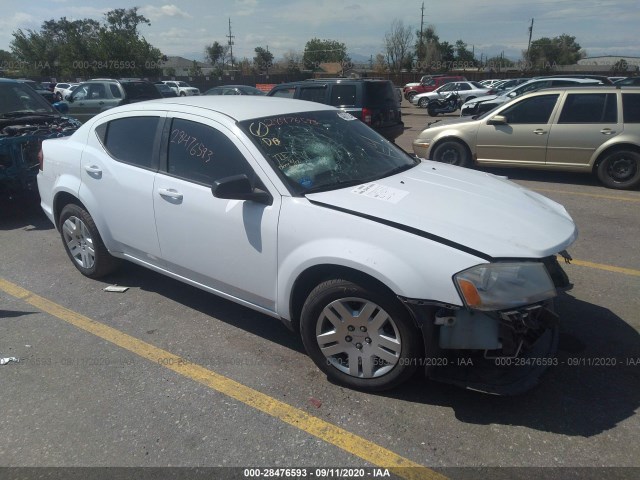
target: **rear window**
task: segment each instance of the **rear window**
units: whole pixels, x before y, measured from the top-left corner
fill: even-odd
[[[348,85],[338,84],[333,86],[331,93],[330,105],[338,107],[346,107],[355,106],[356,102],[356,85]]]
[[[365,102],[368,105],[376,105],[395,104],[397,101],[391,82],[364,82]]]
[[[622,94],[623,112],[624,123],[640,123],[640,94],[624,93]]]
[[[288,88],[284,88],[276,90],[272,95],[272,96],[277,97],[289,98],[293,98],[295,93],[295,87],[292,87]]]
[[[617,123],[617,99],[615,94],[594,94],[576,93],[568,95],[564,105],[560,116],[559,123],[564,124],[589,123]]]
[[[310,101],[321,103],[326,103],[326,86],[322,87],[302,87],[300,93],[300,99]]]
[[[122,85],[126,93],[127,97],[130,101],[140,101],[145,100],[163,98],[159,91],[155,88],[153,84],[145,82],[124,82]]]

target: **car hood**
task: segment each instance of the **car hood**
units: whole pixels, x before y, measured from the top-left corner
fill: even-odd
[[[577,237],[577,229],[572,219],[561,205],[505,179],[491,174],[424,160],[420,165],[400,174],[353,187],[306,195],[307,199],[321,207],[332,208],[438,241],[488,260],[492,258],[541,258],[555,254],[567,248]]]

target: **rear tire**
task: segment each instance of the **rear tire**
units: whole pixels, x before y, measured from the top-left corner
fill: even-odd
[[[428,106],[427,107],[428,111],[428,115],[432,117],[436,117],[438,114],[439,113],[432,108]]]
[[[406,381],[415,371],[420,350],[420,333],[413,324],[407,311],[396,298],[384,289],[373,284],[360,285],[344,279],[332,279],[319,284],[309,295],[304,304],[301,314],[301,334],[307,353],[330,380],[347,387],[367,391],[378,391],[390,389]]]
[[[596,174],[601,183],[609,188],[618,189],[632,189],[640,186],[640,154],[636,151],[625,149],[620,149],[607,154],[598,165],[596,170]]]
[[[98,278],[106,275],[117,269],[120,264],[120,260],[114,257],[109,253],[102,240],[95,224],[90,214],[83,208],[75,204],[68,204],[62,209],[59,219],[60,233],[65,250],[75,267],[84,275],[90,278]]]

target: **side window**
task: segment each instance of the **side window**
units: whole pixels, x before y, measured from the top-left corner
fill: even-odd
[[[89,92],[88,99],[92,100],[101,99],[105,99],[106,97],[106,90],[104,85],[102,84],[91,84],[89,87]]]
[[[458,86],[458,90],[464,91],[465,90],[471,90],[471,86],[469,84],[463,83],[458,83],[457,86]]]
[[[116,84],[109,84],[111,95],[115,98],[121,98],[122,96],[120,91]]]
[[[623,93],[622,95],[623,113],[624,123],[640,123],[640,94],[627,93]]]
[[[292,88],[283,88],[275,91],[273,95],[275,97],[293,98],[295,93],[295,87],[290,87]]]
[[[547,124],[558,98],[557,94],[552,95],[542,95],[529,98],[521,101],[502,111],[500,114],[506,117],[509,124]]]
[[[156,140],[156,136],[158,129],[159,117],[143,116],[138,117],[131,117],[114,120],[108,123],[103,142],[105,148],[111,156],[117,160],[145,168],[151,169],[155,168],[153,160],[153,154],[155,150]],[[100,126],[96,129],[100,135]]]
[[[333,86],[331,92],[330,105],[340,107],[355,106],[356,100],[356,85],[345,85],[337,84]]]
[[[242,154],[227,136],[214,128],[195,122],[179,119],[173,119],[169,142],[167,169],[169,174],[209,186],[215,181],[232,175],[245,174],[252,180],[255,176],[253,171]]]
[[[563,107],[559,120],[559,124],[576,124],[599,123],[617,123],[617,108],[616,101],[617,99],[615,94],[592,94],[576,93],[568,95]]]
[[[326,103],[326,87],[302,87],[300,93],[300,99],[310,101],[321,103]]]

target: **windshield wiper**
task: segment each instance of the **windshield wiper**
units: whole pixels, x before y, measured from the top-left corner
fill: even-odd
[[[343,188],[360,184],[367,183],[371,179],[352,179],[333,183],[329,184],[324,184],[312,187],[303,192],[305,194],[315,193]]]
[[[400,165],[386,172],[382,175],[377,178],[382,178],[389,177],[402,172],[410,169],[418,165],[418,162],[414,162],[416,163],[405,165]]]

